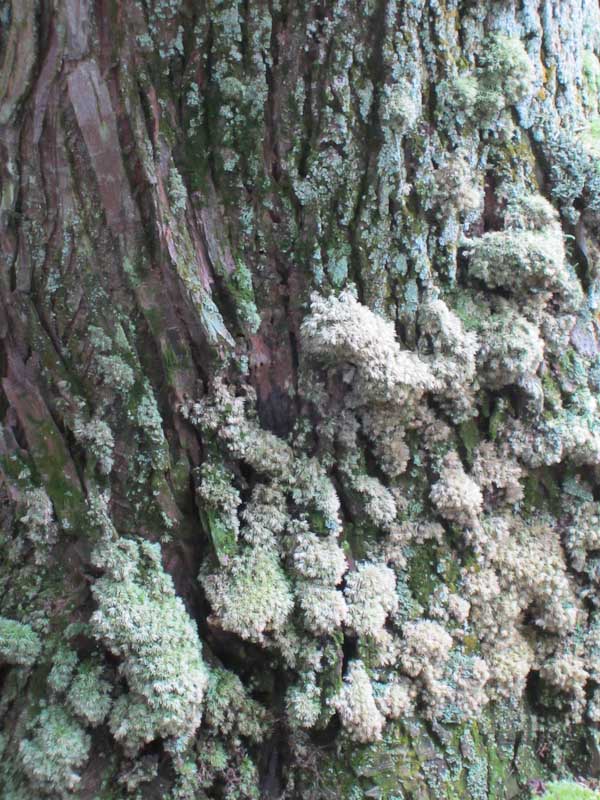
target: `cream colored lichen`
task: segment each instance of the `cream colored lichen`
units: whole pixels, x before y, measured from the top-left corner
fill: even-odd
[[[345,291],[338,297],[323,298],[317,295],[312,295],[310,314],[302,324],[302,337],[306,353],[327,363],[348,364],[356,370],[352,381],[354,394],[358,402],[365,404],[369,401],[380,403],[391,402],[400,405],[408,401],[415,402],[426,391],[432,390],[437,384],[427,365],[414,353],[402,349],[398,343],[393,325],[360,303],[351,292]]]
[[[432,486],[430,495],[432,502],[442,516],[446,519],[465,526],[474,526],[482,509],[483,498],[479,486],[467,475],[457,454],[451,451],[444,459],[439,480]]]
[[[333,698],[332,704],[339,715],[343,727],[351,738],[359,742],[370,742],[381,738],[385,720],[376,703],[372,684],[364,665],[360,660],[354,660],[350,664],[341,689]]]

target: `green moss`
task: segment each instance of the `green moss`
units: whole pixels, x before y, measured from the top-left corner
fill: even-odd
[[[551,418],[554,412],[562,410],[562,401],[560,389],[550,370],[546,370],[542,378],[542,383],[544,394],[544,413],[547,418]]]
[[[476,420],[472,418],[460,424],[459,434],[467,453],[468,462],[472,465],[473,459],[473,454],[475,449],[479,443],[480,439],[480,432]]]
[[[255,333],[259,328],[261,320],[257,310],[252,279],[252,275],[248,267],[238,258],[235,269],[225,280],[225,284],[235,303],[236,311],[243,325],[248,328],[251,333]]]
[[[437,567],[439,560],[438,546],[433,542],[425,542],[414,547],[412,555],[409,560],[409,571],[408,586],[419,603],[426,606],[435,589],[441,583],[437,575]]]
[[[106,523],[154,541],[165,529],[155,508],[173,509],[173,542],[165,556],[188,595],[191,552],[204,558],[219,580],[206,634],[239,677],[215,667],[203,698],[204,724],[178,762],[166,763],[190,706],[199,721],[197,697],[186,695],[196,642],[157,554],[145,552],[137,539],[116,542],[97,573],[89,575],[85,545],[52,550],[56,575],[14,567],[14,597],[54,629],[79,606],[87,619],[90,581],[98,607],[92,630],[112,655],[104,669],[57,653],[49,680],[40,666],[31,676],[52,699],[70,703],[68,711],[94,725],[111,699],[97,687],[110,675],[117,709],[95,739],[114,754],[109,784],[130,771],[109,731],[132,750],[155,737],[139,760],[157,783],[130,789],[133,796],[159,794],[171,800],[208,793],[229,798],[256,795],[258,779],[243,739],[262,740],[253,693],[280,712],[281,691],[309,669],[322,714],[315,727],[331,722],[330,698],[340,689],[343,664],[353,657],[354,637],[342,626],[313,635],[304,624],[289,542],[303,534],[299,522],[320,538],[337,533],[337,505],[323,501],[325,479],[308,476],[307,452],[320,459],[339,493],[348,561],[386,558],[397,520],[385,531],[367,519],[366,500],[340,468],[341,428],[368,440],[369,467],[393,492],[400,518],[416,525],[433,521],[428,486],[437,460],[451,447],[470,461],[488,422],[481,405],[497,401],[488,431],[504,454],[511,406],[484,388],[461,394],[465,419],[476,405],[480,416],[462,424],[435,389],[413,410],[405,404],[383,412],[409,426],[410,470],[383,479],[375,431],[366,429],[372,403],[359,406],[348,398],[349,382],[334,387],[340,373],[353,373],[336,358],[309,391],[325,400],[313,404],[305,438],[289,451],[256,424],[250,433],[234,414],[223,425],[228,456],[224,480],[197,503],[208,535],[200,541],[188,462],[209,438],[176,419],[175,402],[203,394],[215,371],[206,350],[223,364],[234,335],[256,332],[262,306],[290,268],[288,317],[299,323],[310,280],[343,289],[351,274],[365,303],[395,322],[402,349],[422,353],[416,316],[425,291],[443,290],[447,277],[468,282],[466,262],[455,257],[462,232],[479,231],[481,217],[431,205],[429,176],[458,150],[486,193],[485,224],[505,210],[505,180],[534,182],[540,130],[519,128],[521,114],[508,109],[528,91],[528,59],[520,42],[498,35],[484,37],[483,29],[512,26],[507,16],[436,2],[424,23],[418,3],[269,3],[208,0],[204,5],[171,0],[135,0],[136,23],[149,25],[132,71],[117,44],[131,26],[119,3],[111,1],[114,61],[134,86],[122,98],[140,149],[148,145],[147,172],[186,152],[190,208],[181,176],[171,169],[169,192],[173,214],[161,215],[162,193],[142,204],[145,240],[158,210],[160,227],[183,239],[193,211],[215,210],[214,249],[231,248],[236,261],[231,276],[210,252],[219,290],[212,297],[199,286],[192,243],[175,241],[179,278],[198,309],[211,349],[175,309],[170,330],[154,282],[139,286],[156,266],[158,241],[147,241],[152,257],[139,257],[128,231],[123,242],[136,266],[123,265],[138,293],[126,295],[126,310],[135,319],[141,303],[157,347],[144,342],[145,324],[129,339],[145,354],[154,387],[161,386],[160,410],[171,407],[164,421],[176,464],[163,457],[160,414],[145,389],[139,362],[114,343],[86,384],[92,398],[105,405],[119,453],[105,512]],[[446,800],[480,797],[487,763],[490,798],[500,797],[518,745],[500,721],[495,728],[510,750],[508,761],[501,758],[488,735],[467,726],[454,738],[438,718],[421,723],[426,713],[418,698],[415,724],[390,725],[383,741],[359,748],[346,741],[334,723],[317,736],[287,730],[284,793],[303,798]],[[104,241],[90,212],[85,237],[75,228],[60,265],[83,284],[52,290],[52,308],[38,289],[36,302],[61,343],[79,338],[90,315],[95,319],[98,275],[110,277],[111,298],[124,295],[110,245],[105,267],[95,268]],[[401,623],[423,614],[412,594],[426,606],[442,586],[459,592],[470,552],[459,529],[449,531],[442,546],[428,542],[413,549],[407,570],[394,561],[401,607],[386,629],[399,641]],[[244,519],[257,482],[280,494],[285,522],[266,542]],[[467,330],[479,331],[514,282],[486,295],[479,282],[462,304]],[[549,63],[548,108],[554,108],[551,83],[562,68],[548,26],[560,21],[548,13],[540,20]],[[381,683],[403,671],[401,663],[376,668],[378,644],[359,640],[356,647]],[[530,473],[529,511],[546,505],[555,494],[551,478]],[[34,339],[32,350],[40,353],[50,396],[64,377],[51,346],[43,352]],[[456,140],[430,115],[435,97],[441,105],[445,88]],[[568,390],[545,372],[546,409],[557,410]],[[584,75],[590,92],[598,89],[597,58],[584,53]],[[580,119],[569,92],[560,89],[558,116]],[[484,514],[506,515],[501,492],[489,491]],[[314,762],[313,793],[293,784],[296,769],[309,771]],[[224,377],[238,400],[246,383],[233,366]],[[36,207],[26,170],[20,181],[24,209]],[[461,655],[480,652],[479,632],[465,635]],[[60,433],[70,425],[60,406],[51,410]],[[54,315],[55,306],[70,294],[77,308]],[[92,207],[95,201],[80,175],[80,201]],[[179,510],[172,505],[162,473],[169,472]],[[528,437],[530,407],[520,411],[518,424]],[[465,732],[474,740],[471,760],[460,749]],[[184,92],[187,96],[187,130],[178,130]],[[160,351],[169,392],[151,358]],[[93,496],[98,475],[86,473],[85,491]],[[521,22],[537,30],[536,11],[530,9]],[[67,586],[74,558],[78,597]],[[77,635],[82,654],[89,647],[89,630]],[[111,786],[104,794],[123,797],[128,789]],[[522,773],[535,776],[535,760],[528,759]],[[536,322],[541,303],[523,315]],[[25,670],[9,671],[13,686]],[[30,465],[34,478],[51,479]],[[185,46],[176,28],[185,23]],[[138,164],[135,146],[127,167]],[[510,301],[528,306],[519,292]],[[252,631],[253,645],[238,641]],[[424,335],[422,356],[431,359]],[[19,262],[18,281],[28,271]],[[146,114],[152,131],[142,131]]]
[[[364,560],[367,556],[369,542],[376,541],[377,535],[377,530],[375,526],[366,521],[347,523],[344,528],[344,547],[350,556],[356,560]]]
[[[362,745],[343,740],[329,752],[323,750],[318,756],[315,775],[304,774],[312,792],[310,796],[306,790],[306,795],[315,798],[335,797],[362,800],[366,798],[377,798],[381,800],[401,800],[406,797],[426,798],[430,797],[412,737],[402,725],[393,725],[381,741],[370,745]]]
[[[564,781],[549,784],[541,800],[598,800],[600,797],[600,792],[591,790],[581,785]]]
[[[584,77],[589,86],[592,90],[597,92],[600,91],[600,62],[597,56],[592,50],[586,49],[583,54],[583,58],[582,60]]]
[[[594,116],[589,122],[587,126],[580,136],[581,142],[588,153],[596,158],[600,158],[600,116]]]
[[[203,464],[200,470],[200,484],[197,490],[200,518],[210,537],[217,559],[223,564],[237,552],[237,542],[239,530],[239,523],[237,512],[241,502],[239,493],[233,484],[233,473],[228,470],[215,449]]]
[[[168,382],[172,385],[175,383],[175,374],[178,369],[180,369],[183,364],[182,360],[171,344],[166,343],[162,353],[162,360],[165,370]]]
[[[500,397],[495,404],[489,419],[489,434],[492,441],[496,440],[504,425],[508,418],[513,412],[510,402]]]
[[[502,759],[494,740],[488,739],[487,752],[488,774],[489,800],[506,800],[507,795],[506,788],[507,780],[510,773],[511,765],[509,759]]]
[[[201,509],[199,511],[202,522],[209,532],[215,553],[219,561],[225,562],[230,557],[234,555],[237,551],[237,537],[235,532],[224,520],[222,515],[217,511],[210,509]]]
[[[589,110],[596,113],[598,109],[598,99],[600,92],[600,62],[595,54],[592,50],[585,50],[583,54],[582,65],[583,63],[583,100]]]
[[[531,90],[533,82],[533,68],[523,45],[519,39],[496,33],[487,37],[482,43],[479,59],[479,65],[475,73],[463,72],[448,80],[441,83],[437,91],[440,117],[447,127],[470,125],[487,126],[497,121],[501,112],[506,108],[523,100]]]
[[[534,75],[532,66],[525,49],[520,39],[497,34],[493,34],[483,44],[479,71],[480,87],[478,101],[479,112],[485,115],[493,113],[504,105],[512,105],[524,99],[531,90]]]
[[[560,507],[561,490],[555,476],[550,468],[541,468],[534,473],[527,475],[524,481],[524,507],[526,512],[530,514],[538,510],[545,510],[558,511]]]
[[[35,437],[31,443],[30,452],[40,480],[49,495],[58,518],[65,530],[80,530],[84,509],[84,500],[80,485],[73,476],[72,463],[69,459],[63,440],[54,423],[50,420],[38,420],[31,418],[30,425],[35,428]]]
[[[225,669],[215,668],[210,672],[206,695],[206,724],[210,727],[224,735],[240,735],[255,741],[260,741],[267,731],[267,715],[264,708],[249,696],[237,675]]]

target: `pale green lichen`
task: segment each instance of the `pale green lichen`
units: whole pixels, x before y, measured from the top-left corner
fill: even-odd
[[[122,260],[151,334],[126,302],[127,336],[104,334],[116,318],[93,277],[106,274],[103,254],[90,279],[88,234],[98,252],[86,192],[78,228],[63,232],[62,263],[46,265],[43,238],[30,226],[24,240],[49,297],[66,363],[94,408],[69,400],[69,383],[57,384],[49,356],[42,371],[60,429],[74,432],[76,468],[86,486],[89,537],[110,539],[95,550],[93,575],[83,568],[98,604],[90,629],[112,656],[89,652],[89,630],[56,646],[55,598],[38,593],[46,578],[32,579],[14,616],[51,631],[51,671],[34,670],[22,703],[41,688],[64,705],[71,733],[79,720],[94,727],[94,746],[112,731],[127,752],[109,791],[189,798],[199,792],[244,800],[260,794],[255,754],[274,747],[261,780],[278,782],[279,714],[288,716],[283,793],[300,796],[492,798],[526,790],[515,781],[542,773],[531,743],[551,739],[548,769],[569,759],[557,752],[570,734],[570,718],[598,722],[598,635],[592,618],[598,575],[594,470],[599,463],[595,216],[600,195],[594,140],[598,102],[594,4],[584,6],[585,24],[560,3],[541,11],[529,2],[497,12],[431,5],[425,25],[419,4],[363,3],[360,27],[349,4],[257,6],[221,0],[189,20],[179,0],[135,4],[138,51],[140,87],[122,92],[150,186],[144,217],[161,207],[157,230],[175,263],[175,280],[134,254]],[[19,557],[39,568],[87,557],[87,547],[64,542],[50,502],[30,477],[6,496],[7,521],[17,500],[9,569],[17,575]],[[207,612],[213,667],[203,679],[197,636],[152,546],[115,537],[124,524],[151,541],[170,530],[169,565]],[[145,305],[163,277],[185,292],[170,318]],[[18,224],[14,199],[40,183],[23,176],[2,197]],[[519,715],[527,683],[534,694],[539,680],[544,711]],[[210,296],[197,257],[205,244],[217,279]],[[147,108],[160,123],[148,133],[138,107],[138,89],[152,99]],[[9,789],[9,800],[59,791],[34,780],[34,789]],[[184,571],[199,556],[204,596]],[[287,436],[266,430],[281,404]],[[30,673],[9,670],[6,697]],[[173,426],[168,404],[175,395],[185,415]],[[175,129],[184,95],[187,140]],[[67,274],[81,268],[84,281],[73,293]],[[117,272],[111,272],[111,303],[120,301]],[[71,615],[70,586],[56,572]],[[182,366],[189,333],[195,355]],[[16,159],[7,156],[7,174],[18,175]],[[113,471],[112,438],[118,439],[119,459]],[[325,730],[326,748],[309,729]]]
[[[461,462],[456,453],[452,452],[445,456],[439,480],[432,485],[430,497],[433,504],[444,518],[462,525],[469,526],[475,525],[482,508],[483,498],[479,487],[465,472]]]
[[[39,636],[29,625],[0,616],[0,661],[7,664],[30,667],[37,661],[42,649],[42,643]]]
[[[94,726],[101,724],[106,719],[111,707],[111,699],[110,695],[112,688],[111,683],[102,677],[103,671],[102,665],[91,660],[87,660],[82,663],[75,674],[67,695],[67,701],[74,713],[88,724]]]
[[[367,636],[377,641],[384,637],[384,627],[388,616],[396,610],[398,603],[396,595],[396,579],[393,571],[384,564],[360,563],[355,571],[349,573],[346,579],[345,594],[349,609],[348,624],[359,636]]]
[[[202,714],[202,702],[207,682],[207,671],[201,658],[201,647],[195,627],[189,618],[181,600],[175,594],[172,581],[162,568],[160,546],[130,539],[100,541],[94,552],[94,564],[106,573],[94,583],[93,593],[98,607],[91,619],[93,633],[112,653],[122,659],[120,670],[130,690],[115,701],[109,722],[114,736],[133,752],[158,736],[189,738],[198,729]]]
[[[213,573],[205,572],[201,574],[201,581],[219,622],[223,628],[251,640],[262,642],[267,634],[276,633],[282,629],[293,606],[293,600],[287,578],[275,554],[264,548],[257,548],[232,557],[226,568]]]
[[[52,667],[48,675],[48,685],[52,691],[59,693],[66,692],[72,680],[73,675],[79,660],[76,652],[67,646],[61,645],[54,655]]]
[[[84,422],[82,418],[78,417],[75,421],[74,432],[75,436],[81,444],[85,446],[91,454],[97,461],[100,472],[104,474],[108,474],[112,471],[113,462],[114,438],[111,430],[109,426],[104,420],[97,418],[93,418],[88,422]]]
[[[569,275],[566,268],[564,243],[556,211],[541,196],[533,196],[522,200],[514,220],[514,227],[504,231],[489,232],[468,243],[469,261],[469,273],[492,288],[501,287],[515,293],[526,291],[559,291],[565,289],[569,281]]]
[[[31,736],[24,738],[19,745],[19,754],[25,773],[35,788],[41,792],[63,798],[71,796],[71,792],[77,789],[81,779],[78,769],[84,766],[88,759],[91,745],[91,739],[84,729],[62,706],[52,705],[41,711],[32,724]]]
[[[23,526],[25,535],[34,548],[34,560],[40,565],[46,561],[49,549],[55,544],[58,534],[58,529],[51,500],[46,491],[41,486],[24,491],[21,500],[21,507],[23,511],[20,520]]]
[[[544,354],[544,344],[537,326],[520,314],[507,303],[499,303],[497,312],[482,321],[480,337],[482,343],[477,356],[480,377],[483,383],[493,388],[499,388],[506,385],[524,383],[529,378],[533,378],[542,363]]]
[[[188,197],[186,188],[180,173],[175,166],[172,166],[169,172],[168,191],[172,211],[175,216],[179,216],[185,212]]]
[[[122,357],[118,355],[99,355],[97,358],[98,370],[103,379],[106,384],[124,396],[126,396],[133,386],[135,381],[135,375],[134,371],[130,365],[124,361]]]

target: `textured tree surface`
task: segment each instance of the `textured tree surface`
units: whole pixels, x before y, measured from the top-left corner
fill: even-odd
[[[205,800],[258,798],[422,800],[528,798],[553,778],[594,780],[600,769],[600,327],[600,11],[588,0],[0,0],[0,226],[1,270],[0,796],[6,800],[61,798]]]

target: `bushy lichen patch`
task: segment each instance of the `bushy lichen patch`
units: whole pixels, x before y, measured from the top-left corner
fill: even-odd
[[[31,727],[31,736],[23,739],[19,747],[19,754],[25,772],[34,787],[44,793],[61,797],[68,797],[76,790],[81,779],[78,770],[85,765],[90,753],[91,738],[80,724],[62,706],[51,706],[40,712]]]
[[[175,595],[171,579],[162,569],[159,546],[127,539],[100,542],[94,553],[94,564],[106,573],[94,583],[93,592],[98,607],[91,619],[92,631],[110,652],[122,659],[120,670],[129,690],[115,701],[110,718],[110,727],[117,740],[134,753],[155,737],[189,739],[197,729],[201,721],[203,697],[207,681],[207,672],[201,657],[201,646],[194,626],[187,614],[180,599]]]
[[[32,666],[38,658],[42,648],[42,643],[39,636],[33,631],[29,625],[12,620],[0,616],[0,658],[4,663],[25,666]]]

